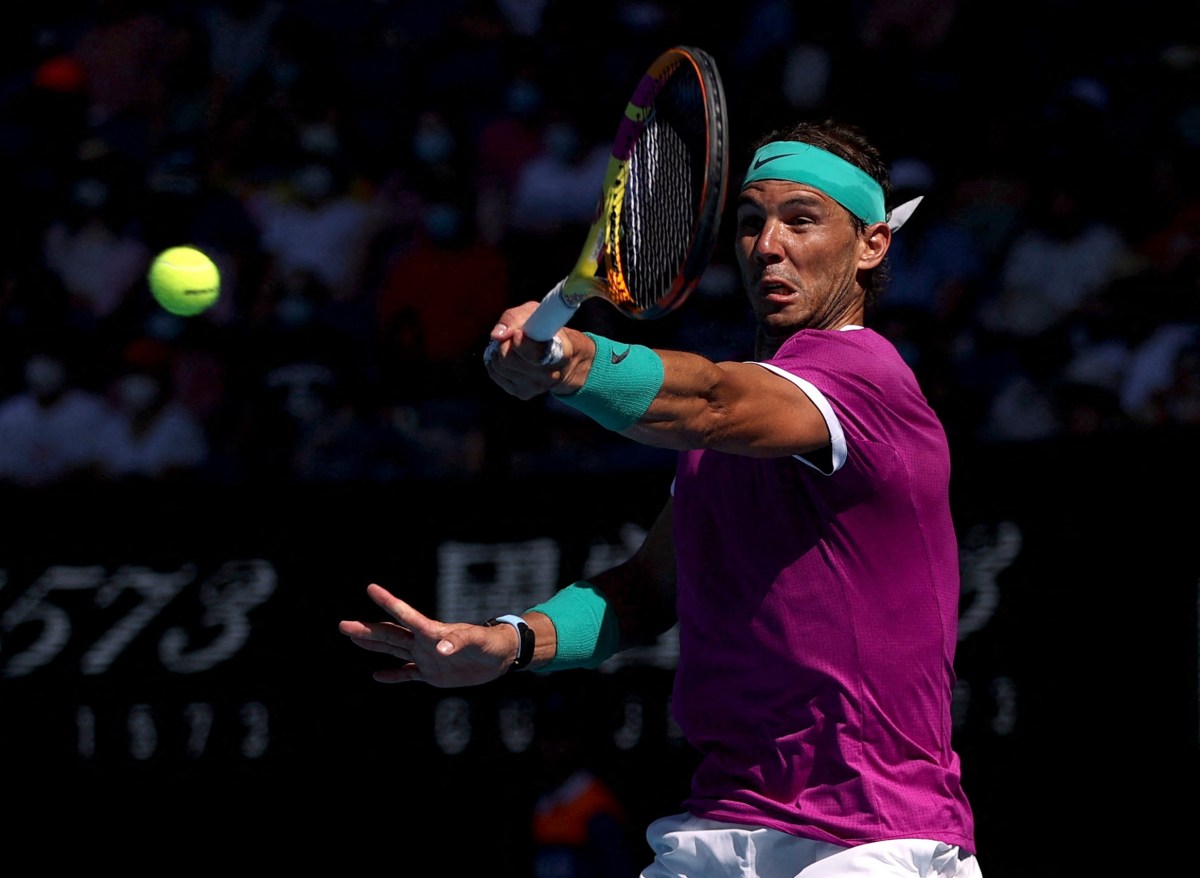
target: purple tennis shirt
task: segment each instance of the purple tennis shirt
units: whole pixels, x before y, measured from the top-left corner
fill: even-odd
[[[685,808],[700,817],[769,827],[802,837],[848,845],[898,838],[925,838],[975,850],[972,811],[961,786],[959,758],[951,747],[951,700],[959,592],[958,544],[949,506],[950,457],[945,433],[910,369],[889,341],[869,329],[800,331],[763,365],[800,385],[826,413],[834,443],[810,463],[795,458],[759,459],[706,450],[681,453],[674,488],[680,653],[672,706],[685,737],[701,753]]]

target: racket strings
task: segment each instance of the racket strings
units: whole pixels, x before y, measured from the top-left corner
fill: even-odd
[[[708,155],[709,133],[705,91],[690,65],[678,65],[660,91],[643,129],[631,153],[619,221],[609,228],[610,288],[640,311],[664,309],[694,280],[684,276],[684,268],[697,242],[697,221],[705,195],[704,179]]]

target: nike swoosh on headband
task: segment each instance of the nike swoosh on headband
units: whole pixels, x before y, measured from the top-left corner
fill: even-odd
[[[783,158],[787,157],[792,154],[782,154],[778,155],[766,156],[757,159],[752,166],[752,170],[757,170],[767,163]]]

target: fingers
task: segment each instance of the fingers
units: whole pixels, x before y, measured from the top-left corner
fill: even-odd
[[[468,622],[445,623],[427,617],[379,585],[373,583],[367,588],[370,599],[389,614],[395,621],[364,622],[355,620],[342,620],[338,629],[357,646],[369,652],[385,654],[399,660],[398,666],[374,671],[373,678],[379,682],[392,683],[419,681],[438,687],[454,687],[474,685],[497,678],[505,672],[511,660],[504,632]]]
[[[494,327],[489,335],[490,342],[489,347],[492,348],[498,347],[501,343],[509,338],[512,331],[507,323],[501,322]]]
[[[536,340],[525,335],[523,328],[526,322],[538,307],[538,302],[531,301],[504,311],[489,335],[489,344],[484,353],[484,362],[490,367],[497,357],[523,360],[528,363],[543,366],[555,364],[562,359],[563,349],[562,342],[556,338],[546,342]]]
[[[347,636],[358,646],[368,651],[387,654],[408,661],[412,661],[415,635],[437,637],[438,625],[380,586],[373,583],[368,586],[368,595],[374,602],[395,618],[397,622],[365,622],[354,620],[343,620],[339,622],[339,632]]]
[[[428,637],[438,637],[441,624],[425,616],[404,601],[395,596],[379,585],[373,583],[368,586],[368,596],[379,606],[387,612],[403,626],[418,634]]]
[[[411,639],[411,634],[405,629],[390,622],[382,622],[366,623],[354,620],[344,620],[339,623],[339,631],[344,634],[353,638],[371,641],[387,645],[400,645],[407,639]]]
[[[351,634],[349,638],[358,646],[368,651],[390,655],[407,660],[411,660],[411,643],[398,642],[381,638],[371,635],[364,636]]]
[[[386,602],[399,600],[383,587],[375,583],[370,583],[367,587],[367,591],[368,597],[378,605],[387,610]]]
[[[498,342],[502,342],[508,339],[525,324],[529,317],[537,308],[539,303],[534,301],[528,301],[520,305],[504,310],[489,337]]]
[[[508,374],[497,371],[491,371],[490,376],[496,385],[510,395],[522,400],[530,400],[541,393],[537,390],[531,390],[527,381],[522,378],[516,378]]]
[[[372,675],[374,681],[382,683],[401,683],[422,680],[415,665],[410,664],[400,668],[395,668],[375,671]]]
[[[379,606],[391,615],[397,622],[374,622],[366,623],[354,620],[344,620],[339,623],[339,631],[348,636],[359,646],[369,651],[389,654],[408,661],[415,661],[417,652],[422,649],[435,649],[442,654],[454,651],[444,638],[451,626],[427,617],[405,602],[377,584],[371,583],[367,589],[369,597]]]
[[[349,637],[352,643],[365,651],[387,655],[405,662],[414,662],[416,646],[412,633],[390,622],[368,623],[347,620],[339,623],[339,631]]]
[[[531,338],[522,331],[514,332],[509,340],[516,358],[532,366],[541,367],[558,365],[563,359],[563,344],[556,334],[550,341],[542,341]],[[539,368],[538,374],[544,371]]]
[[[562,377],[560,367],[564,359],[564,346],[557,336],[549,342],[541,342],[529,339],[518,330],[513,336],[496,345],[485,365],[489,376],[504,392],[523,400],[528,400],[549,392]]]

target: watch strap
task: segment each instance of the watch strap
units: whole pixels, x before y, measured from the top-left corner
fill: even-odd
[[[509,614],[490,619],[484,625],[490,627],[501,624],[509,624],[516,630],[519,640],[518,654],[508,670],[512,671],[524,669],[532,660],[535,647],[535,634],[523,618],[517,615]]]

